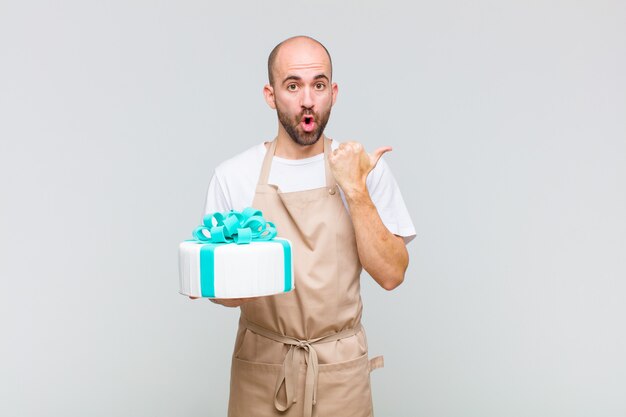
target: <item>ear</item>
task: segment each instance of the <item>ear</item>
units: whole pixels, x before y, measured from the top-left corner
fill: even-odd
[[[266,84],[263,89],[263,92],[265,100],[269,107],[275,110],[276,109],[276,105],[275,100],[274,91],[273,87],[269,84]]]
[[[332,83],[332,105],[334,105],[337,98],[338,91],[338,87],[336,83]]]

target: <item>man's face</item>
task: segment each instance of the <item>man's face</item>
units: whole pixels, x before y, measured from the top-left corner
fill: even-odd
[[[325,51],[318,45],[304,40],[285,44],[280,50],[274,65],[274,85],[271,89],[271,99],[267,101],[277,112],[278,118],[283,129],[294,142],[302,146],[313,145],[319,140],[330,117],[331,109],[336,97],[337,85],[331,82],[331,69],[329,60]]]

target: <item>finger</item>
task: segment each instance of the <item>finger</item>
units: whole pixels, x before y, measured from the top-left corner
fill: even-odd
[[[336,150],[332,151],[334,152],[329,153],[328,158],[329,163],[332,165],[334,164],[336,156]]]
[[[352,141],[354,142],[350,142],[351,149],[356,153],[360,153],[364,149],[362,144],[358,142]]]
[[[392,150],[392,147],[388,146],[384,147],[381,147],[377,149],[370,155],[370,159],[373,167],[376,166],[376,165],[383,154]]]

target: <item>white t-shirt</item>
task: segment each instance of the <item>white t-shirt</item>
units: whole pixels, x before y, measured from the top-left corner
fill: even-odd
[[[265,144],[261,143],[218,165],[210,182],[206,198],[205,213],[222,212],[233,210],[240,211],[252,205],[266,150]],[[369,193],[383,223],[391,233],[403,237],[406,244],[415,237],[415,229],[395,179],[382,157],[368,176],[366,182]],[[320,154],[309,158],[295,160],[273,157],[268,183],[277,185],[282,192],[291,192],[326,187],[325,176],[324,155]],[[336,149],[340,144],[333,140],[331,149]],[[340,190],[343,201],[347,208],[345,197]]]

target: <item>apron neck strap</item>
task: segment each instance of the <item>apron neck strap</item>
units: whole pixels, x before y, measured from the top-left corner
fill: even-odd
[[[329,163],[329,157],[331,150],[331,140],[325,137],[324,138],[324,158],[325,172],[326,186],[329,190],[335,187],[336,183],[332,174]]]
[[[272,160],[275,153],[277,143],[277,139],[274,139],[266,152],[263,162],[258,184],[260,185],[264,185],[268,184],[269,174],[270,173]],[[324,138],[324,155],[325,175],[325,179],[327,188],[332,189],[336,184],[329,165],[329,156],[331,149],[331,140],[325,137]]]
[[[266,152],[263,162],[261,172],[259,178],[258,185],[265,185],[268,183],[269,173],[270,172],[272,159],[276,149],[277,139],[274,139],[270,144],[269,148]]]

